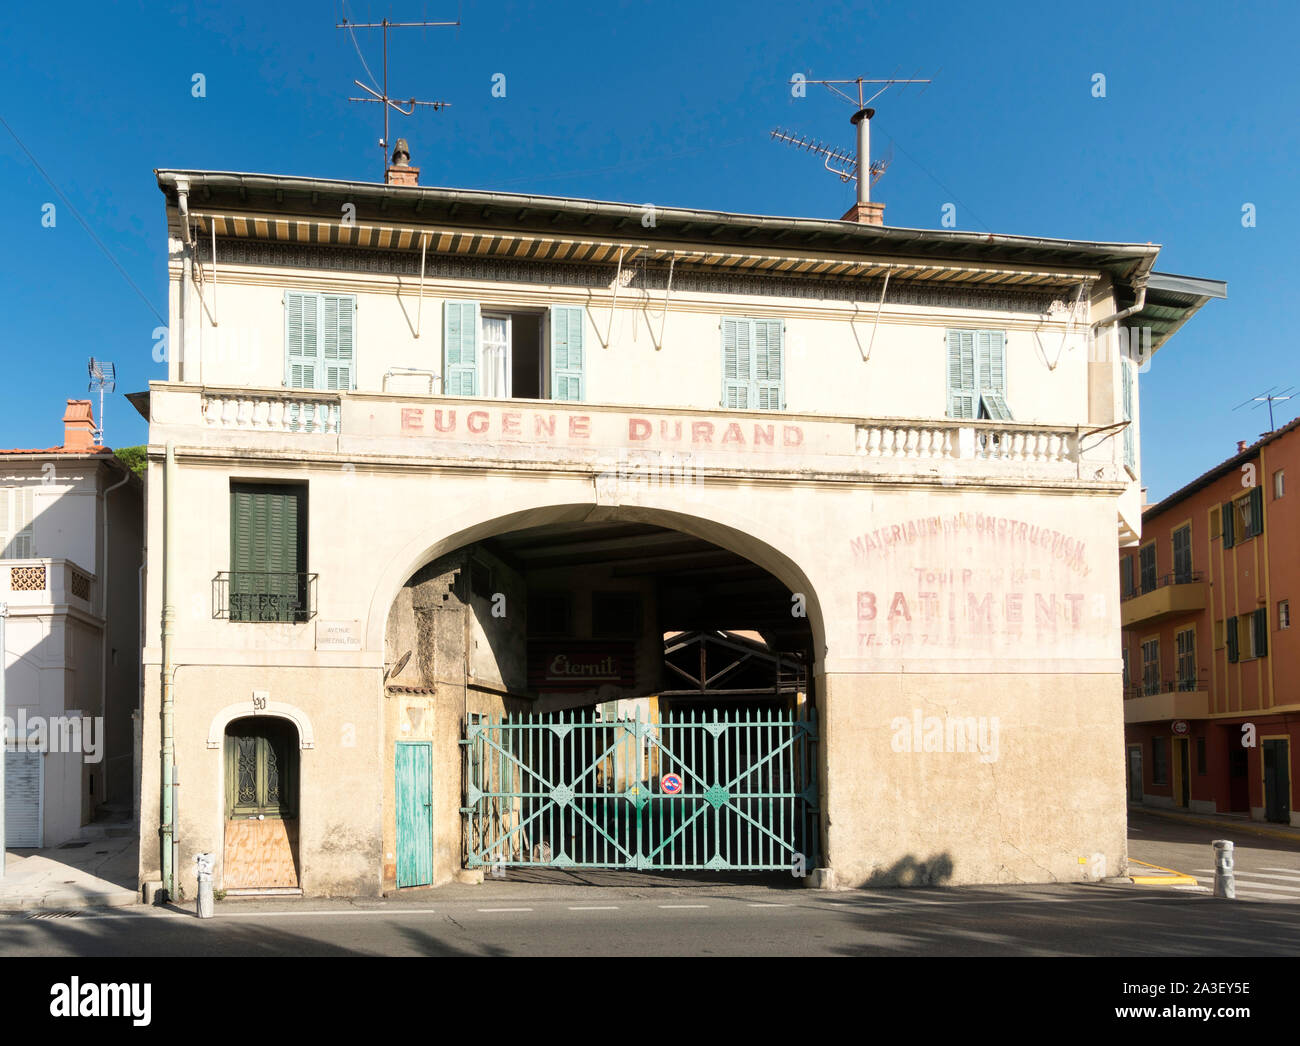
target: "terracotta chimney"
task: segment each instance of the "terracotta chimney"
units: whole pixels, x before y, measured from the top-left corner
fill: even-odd
[[[863,203],[856,203],[842,216],[841,221],[849,221],[878,226],[883,226],[883,214],[884,206],[882,202],[871,201]]]
[[[94,449],[95,426],[93,417],[91,400],[70,400],[67,401],[67,406],[63,419],[65,430],[63,449],[73,451],[88,451]]]
[[[386,172],[386,184],[404,186],[418,186],[419,168],[410,166],[409,161],[410,157],[408,144],[404,138],[398,138],[392,156],[392,162]]]
[[[1248,445],[1247,441],[1243,440],[1239,440],[1237,443],[1237,452],[1238,454],[1242,453],[1246,451]]]

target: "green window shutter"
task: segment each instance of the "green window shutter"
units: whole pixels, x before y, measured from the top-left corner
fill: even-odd
[[[1005,336],[1003,331],[974,331],[975,341],[979,390],[992,392],[1006,397],[1006,377]]]
[[[754,370],[752,348],[753,320],[723,317],[722,321],[723,407],[744,409],[756,406],[751,400]]]
[[[1230,501],[1223,504],[1221,508],[1222,518],[1222,533],[1223,545],[1224,549],[1231,548],[1235,544],[1233,503]]]
[[[294,608],[290,603],[301,603],[305,593],[298,577],[306,568],[305,516],[306,492],[304,487],[243,484],[231,484],[231,564],[230,592],[232,620],[292,620]],[[267,607],[277,611],[268,616]]]
[[[1122,382],[1122,398],[1123,420],[1130,423],[1124,429],[1123,443],[1124,455],[1124,463],[1131,468],[1136,468],[1135,437],[1131,423],[1133,419],[1133,384],[1131,367],[1126,360],[1120,359]]]
[[[355,330],[356,298],[350,295],[322,295],[321,300],[321,342],[323,347],[321,368],[324,380],[321,387],[329,391],[349,391],[354,388]]]
[[[783,320],[754,320],[750,323],[753,339],[753,349],[754,393],[752,399],[755,406],[760,410],[782,410],[784,406],[784,371]]]
[[[949,417],[957,419],[975,419],[977,410],[976,361],[974,331],[948,330],[947,335],[947,392]]]
[[[1255,644],[1254,653],[1256,657],[1266,656],[1268,652],[1268,613],[1267,608],[1260,608],[1253,612],[1254,616],[1254,630]]]
[[[1004,397],[999,393],[987,390],[983,390],[980,394],[980,400],[981,416],[996,421],[1012,421],[1013,417]]]
[[[284,300],[286,328],[285,339],[285,383],[290,389],[316,389],[321,378],[319,325],[320,295],[297,292],[286,292]]]
[[[584,308],[580,306],[552,306],[550,316],[551,340],[551,387],[553,400],[582,401],[585,397],[585,367]]]
[[[1229,617],[1225,622],[1225,639],[1227,650],[1227,659],[1229,663],[1237,663],[1239,659],[1237,617]]]
[[[1256,536],[1263,533],[1263,492],[1261,487],[1257,486],[1250,489],[1251,536]]]
[[[478,394],[478,350],[480,319],[479,303],[472,301],[446,301],[444,305],[443,394],[454,396],[474,396]]]

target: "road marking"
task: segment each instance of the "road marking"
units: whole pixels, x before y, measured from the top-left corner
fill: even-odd
[[[1262,870],[1267,871],[1288,873],[1300,880],[1300,869],[1290,869],[1282,868],[1266,867]]]
[[[1189,885],[1195,882],[1194,877],[1179,871],[1136,859],[1131,857],[1128,863],[1139,865],[1160,874],[1152,874],[1142,873],[1130,875],[1132,882],[1138,885],[1156,885],[1160,886]]]
[[[618,910],[618,906],[569,906],[568,910],[573,911],[593,911]]]
[[[698,904],[667,905],[662,904],[657,906],[661,909],[706,909],[710,905]]]
[[[1292,882],[1300,883],[1300,875],[1295,874],[1287,875],[1275,875],[1266,873],[1235,870],[1234,873],[1238,878],[1243,876],[1270,879],[1280,879]],[[1199,873],[1213,875],[1214,869],[1202,869],[1196,871]],[[1287,889],[1279,885],[1278,889]],[[1275,885],[1273,884],[1259,884],[1262,885]]]
[[[767,908],[788,907],[788,904],[780,903],[750,903],[746,906],[760,908]]]
[[[1295,901],[1300,899],[1293,894],[1300,893],[1300,889],[1281,886],[1271,883],[1262,883],[1243,880],[1236,883],[1239,892],[1244,891],[1242,895],[1245,899],[1260,898],[1265,899]],[[1201,878],[1201,882],[1212,884],[1214,880]],[[1290,891],[1286,893],[1269,892],[1281,890]]]
[[[520,912],[532,912],[534,909],[530,907],[495,907],[493,908],[478,908],[477,911],[481,913],[497,913]]]

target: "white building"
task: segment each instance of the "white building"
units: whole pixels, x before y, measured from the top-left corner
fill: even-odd
[[[90,401],[68,400],[63,445],[44,449],[0,450],[0,604],[8,604],[3,653],[6,688],[5,841],[8,847],[52,847],[74,838],[107,801],[130,811],[135,797],[133,723],[139,704],[140,589],[143,558],[143,483],[108,448],[95,445]]]
[[[879,207],[851,211],[861,221],[794,219],[422,187],[399,156],[386,185],[210,171],[157,171],[166,206],[170,281],[169,379],[151,384],[141,877],[193,890],[192,853],[218,853],[224,888],[349,895],[440,882],[488,862],[489,821],[506,863],[772,869],[808,857],[842,883],[1051,881],[1115,873],[1126,861],[1116,548],[1140,533],[1137,361],[1112,334],[1148,328],[1153,352],[1222,285],[1154,273],[1159,247],[881,227]],[[714,717],[686,731],[718,759],[670,753],[669,732],[608,725],[595,709],[623,697]],[[632,840],[658,813],[781,836],[771,852],[737,849],[716,833],[678,853],[679,836]],[[772,693],[736,709],[703,658],[721,648],[771,668]],[[759,742],[720,717],[766,711],[816,716],[797,742]],[[768,821],[779,801],[744,792],[746,773],[797,750],[802,770],[782,769],[780,805],[803,826],[792,834]],[[696,679],[716,689],[692,705],[663,649],[668,632],[702,636]],[[540,729],[599,748],[585,770],[571,753],[521,754]],[[520,748],[485,729],[482,716],[514,713]]]

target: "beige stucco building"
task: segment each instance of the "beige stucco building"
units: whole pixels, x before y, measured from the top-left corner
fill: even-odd
[[[804,671],[787,704],[816,719],[812,782],[800,799],[815,825],[802,845],[837,884],[1043,882],[1116,874],[1126,863],[1117,548],[1139,535],[1138,369],[1123,344],[1154,350],[1214,292],[1200,281],[1153,273],[1159,247],[943,232],[422,187],[400,166],[385,185],[232,173],[162,170],[171,275],[168,376],[149,390],[148,573],[141,880],[166,879],[163,848],[174,843],[177,886],[192,896],[194,853],[216,853],[219,888],[365,895],[457,876],[474,846],[465,815],[483,783],[460,742],[480,715],[535,717],[559,709],[585,722],[676,692],[663,664],[664,634],[751,630],[763,644],[723,638],[749,659],[767,650]],[[172,813],[160,794],[169,722],[180,786]],[[403,819],[428,808],[429,835],[403,839]],[[515,852],[544,862],[565,846],[555,837]]]

